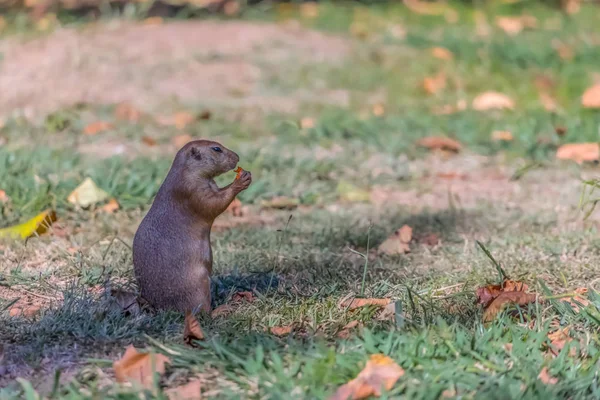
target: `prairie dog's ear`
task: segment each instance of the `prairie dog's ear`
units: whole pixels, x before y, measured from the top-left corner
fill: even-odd
[[[194,158],[198,160],[201,160],[201,155],[199,151],[196,147],[191,147],[190,152],[191,156]]]

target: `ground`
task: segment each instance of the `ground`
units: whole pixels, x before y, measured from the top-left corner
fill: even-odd
[[[59,217],[48,233],[27,241],[0,241],[0,361],[0,398],[17,398],[26,392],[63,398],[132,398],[140,396],[128,386],[117,384],[112,365],[130,344],[170,356],[172,363],[147,395],[156,396],[198,378],[205,398],[327,398],[362,369],[370,354],[386,353],[406,371],[387,398],[596,398],[600,315],[600,248],[597,213],[586,217],[581,208],[582,180],[595,178],[597,166],[556,160],[556,148],[563,143],[597,141],[600,113],[581,107],[582,93],[598,79],[600,34],[592,7],[570,15],[539,5],[517,3],[476,10],[456,4],[443,15],[425,15],[402,5],[369,7],[325,4],[307,14],[289,8],[239,20],[172,20],[157,24],[113,18],[92,24],[65,24],[34,35],[14,29],[0,37],[0,191],[0,227],[16,224],[52,207]],[[215,306],[230,305],[228,314],[198,317],[208,339],[192,349],[182,341],[183,317],[176,313],[124,313],[109,289],[136,290],[132,272],[131,243],[136,229],[165,175],[176,149],[189,137],[216,139],[240,154],[240,165],[253,172],[254,184],[240,195],[243,216],[228,212],[217,220],[213,233]],[[487,249],[509,277],[523,282],[546,300],[521,308],[517,319],[505,314],[484,325],[475,289],[501,281],[499,270],[482,249]],[[68,196],[87,176],[119,203],[119,210],[107,213],[102,204],[85,209],[68,203]],[[376,249],[403,224],[414,229],[409,254],[385,255]],[[394,300],[396,316],[383,319],[377,306],[352,309],[339,305],[351,296]],[[515,102],[511,110],[477,110],[473,102],[479,94],[492,91],[503,93]],[[461,143],[459,151],[431,151],[417,145],[426,136],[447,136]],[[497,26],[498,16],[529,16],[526,29],[512,37]],[[568,327],[571,346],[552,354],[548,334]],[[579,288],[588,288],[586,308],[570,307],[557,299]],[[513,140],[494,141],[493,131],[510,131]],[[298,206],[274,208],[271,200],[282,198]],[[556,382],[538,378],[544,367]],[[279,336],[273,328],[292,327],[291,332]],[[233,172],[219,178],[219,184],[233,180]],[[355,329],[343,330],[351,321],[359,321]]]

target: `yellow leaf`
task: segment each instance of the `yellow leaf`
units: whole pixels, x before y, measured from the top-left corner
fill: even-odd
[[[113,367],[116,379],[119,383],[128,382],[140,384],[147,389],[152,389],[154,380],[154,373],[161,375],[165,372],[165,364],[170,364],[171,362],[169,358],[161,354],[147,353],[139,353],[131,344],[121,359],[113,363]]]
[[[46,210],[33,218],[22,224],[6,228],[0,229],[0,238],[19,238],[24,239],[36,235],[41,235],[46,232],[52,223],[56,221],[56,213],[52,210]]]
[[[334,395],[329,398],[329,400],[358,400],[367,398],[371,396],[380,396],[384,390],[388,391],[392,388],[399,378],[404,375],[404,370],[399,366],[390,358],[382,354],[376,354],[371,356],[364,369],[360,372],[356,378],[338,388]]]
[[[97,203],[101,202],[105,200],[109,197],[108,193],[101,189],[88,177],[69,195],[67,200],[71,203],[79,206],[84,208]]]

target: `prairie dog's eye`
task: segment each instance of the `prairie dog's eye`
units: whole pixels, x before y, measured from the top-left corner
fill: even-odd
[[[211,148],[213,149],[212,150],[219,153],[222,153],[222,149],[220,147],[216,146]]]

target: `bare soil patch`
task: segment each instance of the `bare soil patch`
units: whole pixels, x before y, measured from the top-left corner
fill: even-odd
[[[0,116],[21,111],[31,117],[78,103],[110,103],[127,102],[149,111],[170,102],[217,103],[259,107],[291,113],[297,106],[297,100],[290,96],[272,95],[260,84],[264,70],[286,62],[307,63],[338,62],[349,53],[349,44],[343,39],[290,26],[236,22],[191,21],[170,23],[162,25],[146,25],[120,21],[107,24],[99,24],[83,30],[64,28],[46,37],[28,41],[12,38],[0,41],[0,52],[4,55],[0,66]],[[321,94],[311,101],[323,98]]]

